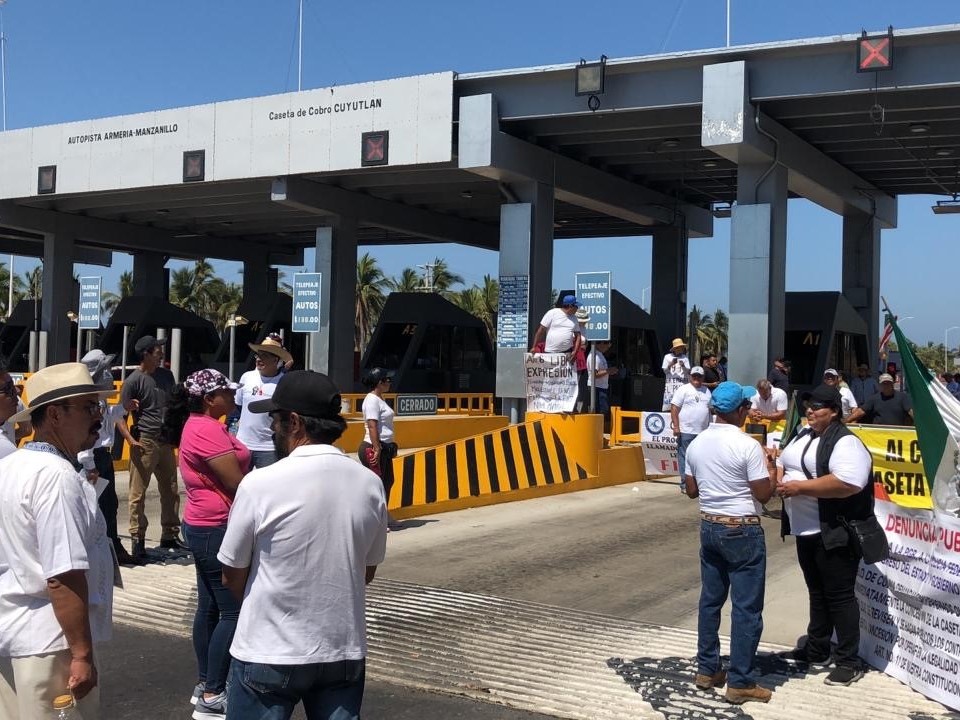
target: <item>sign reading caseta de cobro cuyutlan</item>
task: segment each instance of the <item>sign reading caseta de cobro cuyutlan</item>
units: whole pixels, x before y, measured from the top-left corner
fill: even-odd
[[[33,196],[37,193],[37,167],[56,166],[57,194],[110,191],[176,185],[183,183],[183,152],[205,151],[205,182],[360,169],[363,132],[390,131],[389,165],[408,166],[448,162],[452,159],[453,125],[453,73],[447,72],[351,85],[347,85],[54,125],[0,132],[0,200]]]

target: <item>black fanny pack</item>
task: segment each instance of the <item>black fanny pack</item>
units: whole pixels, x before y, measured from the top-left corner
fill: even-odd
[[[862,520],[848,520],[842,516],[838,518],[843,526],[847,529],[849,535],[851,547],[859,554],[865,563],[872,564],[886,560],[889,556],[889,544],[885,533],[875,516],[872,515]]]

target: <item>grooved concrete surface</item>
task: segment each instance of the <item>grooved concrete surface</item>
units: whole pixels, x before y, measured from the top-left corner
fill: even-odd
[[[436,691],[562,718],[750,718],[815,717],[938,718],[955,716],[889,677],[873,671],[852,688],[834,688],[774,655],[804,634],[807,598],[790,539],[781,544],[776,520],[764,520],[769,550],[762,681],[776,690],[772,704],[735,707],[724,704],[718,694],[694,691],[690,682],[696,645],[696,610],[699,587],[697,506],[669,483],[639,483],[409,520],[389,537],[388,557],[370,588],[368,611],[370,643],[369,678],[406,687]],[[116,619],[120,624],[186,637],[193,612],[194,578],[189,564],[124,569],[128,589],[117,596]]]

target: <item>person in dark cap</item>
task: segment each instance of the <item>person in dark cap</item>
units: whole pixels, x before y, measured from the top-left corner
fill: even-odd
[[[364,616],[365,590],[385,556],[387,515],[383,486],[377,476],[332,445],[347,428],[341,413],[341,394],[326,375],[302,369],[284,374],[271,398],[249,403],[250,412],[270,413],[278,462],[248,474],[238,488],[218,555],[227,587],[243,601],[230,651],[233,658],[226,699],[230,718],[290,718],[299,702],[304,704],[307,717],[359,718],[364,688],[367,647]]]
[[[97,441],[93,447],[78,454],[78,458],[91,480],[102,478],[107,484],[99,495],[98,503],[106,521],[108,536],[113,543],[118,562],[122,564],[136,564],[137,560],[130,555],[119,540],[117,522],[119,502],[115,487],[115,477],[112,452],[116,431],[131,445],[133,440],[125,421],[128,411],[122,403],[110,404],[103,402],[103,413],[101,427]],[[87,368],[95,383],[108,390],[114,390],[114,381],[111,369],[111,364],[115,356],[105,354],[99,349],[93,349],[80,360]]]
[[[861,440],[843,425],[841,395],[835,386],[822,385],[801,397],[808,425],[786,445],[777,461],[777,492],[784,500],[781,535],[795,535],[798,560],[808,589],[810,614],[806,644],[790,653],[794,659],[811,667],[826,667],[834,661],[835,666],[825,679],[828,685],[849,685],[863,676],[863,667],[859,658],[860,613],[854,587],[861,557],[853,550],[845,521],[868,519],[874,511],[871,455]],[[837,644],[831,659],[831,637],[836,632]]]
[[[152,336],[144,336],[135,343],[135,352],[140,365],[126,378],[121,391],[121,403],[132,411],[134,421],[132,431],[135,441],[131,444],[129,482],[130,533],[132,540],[131,554],[136,560],[145,558],[145,535],[148,523],[144,510],[146,492],[151,476],[156,474],[161,506],[161,547],[170,550],[186,550],[187,546],[180,540],[180,499],[177,481],[176,461],[172,445],[163,438],[161,431],[166,406],[175,383],[172,373],[162,366],[164,355],[163,344]]]
[[[716,421],[694,439],[687,450],[685,483],[688,497],[700,499],[700,539],[701,591],[699,607],[696,687],[706,689],[727,685],[725,698],[729,703],[768,702],[773,693],[755,682],[756,652],[763,628],[762,614],[765,590],[766,545],[759,515],[760,506],[772,496],[773,483],[764,451],[759,443],[740,429],[750,412],[754,388],[727,381],[717,386],[710,397],[710,406],[716,414]],[[733,605],[729,673],[721,668],[719,629],[721,609],[729,595]]]

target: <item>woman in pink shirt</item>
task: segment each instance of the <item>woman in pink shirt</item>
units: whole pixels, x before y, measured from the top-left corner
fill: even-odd
[[[220,419],[235,410],[234,397],[238,386],[217,370],[206,369],[195,372],[173,390],[165,414],[164,429],[171,444],[179,447],[179,466],[187,496],[184,512],[183,533],[195,561],[198,593],[198,605],[193,624],[193,641],[197,659],[199,680],[191,700],[196,706],[192,716],[197,719],[226,717],[226,680],[231,660],[229,650],[236,627],[240,604],[222,582],[222,568],[217,556],[226,528],[230,508],[239,483],[250,468],[251,452],[231,435]]]

